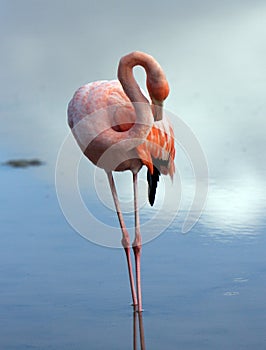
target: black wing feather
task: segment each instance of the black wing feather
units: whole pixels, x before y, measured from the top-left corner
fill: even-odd
[[[164,166],[167,167],[169,163],[169,160],[165,160],[152,158],[153,164],[153,173],[152,175],[148,169],[147,172],[148,192],[148,194],[149,202],[151,206],[153,206],[155,199],[157,184],[159,181],[159,177],[161,174],[159,170],[157,169],[160,169],[160,166]]]
[[[148,190],[148,196],[150,205],[153,206],[155,199],[157,184],[159,180],[160,173],[158,169],[155,166],[152,175],[149,170],[147,170],[147,174]]]

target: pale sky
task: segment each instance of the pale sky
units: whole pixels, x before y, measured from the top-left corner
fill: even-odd
[[[60,145],[68,130],[66,123],[66,108],[71,96],[78,87],[90,81],[116,78],[116,71],[119,58],[130,51],[141,50],[153,55],[163,67],[170,83],[171,93],[165,105],[166,109],[182,118],[192,129],[201,143],[208,159],[211,176],[237,177],[239,172],[260,175],[265,162],[264,151],[265,147],[266,113],[265,95],[266,87],[266,2],[257,0],[239,1],[97,1],[79,0],[75,1],[1,0],[0,26],[1,46],[0,68],[1,80],[1,136],[7,146],[8,152],[3,150],[3,158],[11,156],[38,156],[53,164]],[[137,70],[136,74],[140,82],[144,82],[144,74]]]

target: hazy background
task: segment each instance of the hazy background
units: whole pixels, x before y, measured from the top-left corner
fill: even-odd
[[[144,246],[142,260],[144,313],[147,348],[176,350],[265,349],[266,312],[265,307],[265,254],[266,166],[265,162],[266,98],[266,4],[264,0],[136,1],[0,0],[0,163],[17,158],[40,158],[46,164],[38,168],[16,169],[0,166],[0,210],[1,214],[0,255],[0,347],[4,349],[116,349],[132,348],[132,316],[126,270],[123,252],[116,249],[105,249],[80,238],[68,224],[59,207],[54,184],[55,165],[60,146],[69,132],[66,120],[67,105],[75,90],[83,84],[94,80],[115,78],[118,61],[122,55],[135,50],[142,50],[154,56],[165,70],[171,89],[165,108],[182,118],[193,131],[205,152],[209,166],[210,183],[207,206],[201,218],[188,235],[179,234],[188,205],[183,207],[180,213],[164,234]],[[101,198],[90,188],[93,165],[84,160],[81,165],[80,179],[86,203],[96,218],[106,222],[101,231],[90,225],[89,230],[99,235],[118,225],[115,214],[102,205]],[[184,185],[183,198],[190,201],[194,189],[193,174],[182,150],[177,148],[176,167],[187,181]],[[120,175],[119,194],[126,204],[132,194],[124,184],[130,175]],[[159,196],[154,209],[141,209],[141,222],[150,220],[162,202]],[[95,189],[110,194],[104,177]],[[180,194],[174,186],[167,192],[174,202]],[[145,77],[142,69],[135,69],[138,80],[143,87]],[[141,182],[141,201],[147,195]],[[168,215],[158,215],[161,224]],[[130,212],[125,219],[132,223]]]
[[[23,154],[39,156],[50,164],[54,162],[59,147],[68,130],[66,124],[66,107],[75,89],[89,81],[115,78],[118,60],[124,54],[134,50],[142,50],[153,55],[163,66],[170,84],[171,92],[165,107],[185,120],[199,138],[208,158],[211,176],[226,176],[238,178],[244,174],[258,178],[264,165],[265,132],[266,44],[266,5],[264,1],[151,1],[37,1],[2,1],[0,18],[1,36],[1,94],[1,138],[6,137],[8,153],[12,150],[14,156]]]
[[[0,64],[1,84],[0,92],[1,130],[1,159],[24,157],[39,157],[47,163],[38,174],[51,184],[54,180],[54,166],[59,148],[69,131],[66,122],[66,111],[67,105],[75,90],[83,84],[94,80],[115,78],[119,58],[126,53],[136,50],[142,50],[154,56],[165,70],[171,89],[165,107],[180,117],[191,127],[202,146],[208,160],[211,183],[208,205],[213,209],[222,209],[230,215],[249,219],[253,209],[264,208],[265,190],[266,104],[265,100],[266,82],[266,5],[264,1],[152,1],[96,1],[2,1],[0,19],[1,51]],[[182,151],[178,150],[176,161],[178,169],[186,168],[182,161]],[[145,78],[143,71],[136,69],[136,75],[143,87]],[[226,190],[227,181],[233,182],[233,186]]]

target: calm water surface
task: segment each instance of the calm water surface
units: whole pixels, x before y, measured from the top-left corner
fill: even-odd
[[[130,304],[130,294],[123,251],[95,245],[76,234],[66,221],[60,210],[53,186],[37,178],[43,168],[13,169],[1,166],[1,176],[0,299],[0,349],[133,349],[133,314]],[[180,235],[182,212],[164,234],[144,246],[142,259],[143,269],[144,329],[147,349],[253,349],[266,349],[266,314],[265,291],[266,287],[265,234],[266,223],[262,205],[255,206],[248,222],[239,219],[239,225],[234,221],[245,210],[241,207],[232,218],[226,207],[219,208],[214,204],[226,200],[226,193],[232,193],[229,188],[217,191],[220,186],[212,184],[210,191],[210,203],[202,217],[189,234]],[[98,211],[103,210],[99,202]]]
[[[206,154],[211,177],[207,207],[199,221],[187,235],[180,233],[188,209],[194,183],[184,176],[181,211],[164,233],[143,247],[142,262],[145,342],[147,350],[266,350],[266,260],[265,256],[266,236],[266,178],[265,155],[266,106],[265,102],[266,78],[265,62],[266,10],[265,1],[165,1],[162,7],[161,1],[139,1],[118,3],[114,1],[59,1],[1,1],[0,28],[1,43],[0,130],[0,163],[16,158],[41,158],[46,164],[38,168],[13,169],[0,164],[0,350],[72,350],[133,349],[133,315],[124,252],[120,249],[112,249],[96,245],[78,235],[67,222],[60,209],[55,192],[54,179],[55,162],[59,148],[69,130],[66,124],[66,107],[76,88],[90,81],[115,78],[118,61],[123,55],[134,50],[144,51],[154,56],[164,68],[171,90],[165,107],[185,120],[195,133]],[[117,225],[117,217],[100,202],[90,185],[92,170],[83,179],[85,202],[94,215],[108,225]],[[176,162],[181,174],[187,169],[192,173],[190,161],[178,144]],[[148,221],[155,209],[141,209],[141,223]],[[120,197],[129,198],[124,174],[119,185],[125,190]],[[136,69],[136,78],[145,87],[146,76]],[[158,225],[171,214],[171,205],[159,218]],[[98,189],[109,194],[105,178]],[[179,194],[171,190],[170,195],[175,203]],[[126,214],[127,223],[132,223],[132,215]],[[140,191],[141,199],[146,198],[146,191]],[[71,167],[71,151],[66,164]]]

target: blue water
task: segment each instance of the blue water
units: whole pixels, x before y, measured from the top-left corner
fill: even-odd
[[[133,349],[133,317],[127,273],[123,251],[95,245],[78,235],[67,223],[59,207],[53,184],[40,179],[39,175],[44,168],[13,169],[1,166],[1,182],[0,291],[0,349],[81,349]],[[208,349],[266,349],[266,305],[265,298],[266,282],[265,235],[266,223],[262,207],[257,207],[249,222],[235,225],[228,212],[216,207],[214,213],[208,206],[201,219],[187,235],[180,234],[178,219],[162,235],[143,246],[142,263],[143,295],[144,309],[143,318],[146,349],[185,349],[189,350]],[[211,185],[210,192],[218,186]]]
[[[72,350],[133,349],[134,320],[124,253],[121,249],[112,249],[94,244],[78,235],[69,224],[59,207],[54,184],[55,163],[60,146],[69,130],[66,121],[67,105],[76,88],[88,82],[101,79],[115,79],[119,58],[134,50],[144,51],[154,56],[164,68],[171,90],[164,107],[172,112],[175,131],[181,132],[174,114],[181,117],[193,131],[206,155],[210,174],[210,185],[207,205],[199,221],[188,234],[181,235],[182,227],[194,185],[190,161],[182,150],[182,143],[177,145],[176,164],[184,180],[181,210],[163,234],[143,246],[142,261],[143,299],[144,308],[143,319],[146,346],[147,350],[266,350],[266,300],[265,296],[266,246],[266,180],[265,154],[266,106],[265,101],[266,79],[265,60],[266,10],[265,1],[164,1],[140,1],[117,3],[112,1],[59,1],[1,1],[0,24],[1,48],[0,129],[0,350]],[[92,188],[92,167],[84,163],[85,173],[80,163],[84,202],[99,221],[107,223],[105,232],[89,228],[95,235],[110,232],[108,225],[117,225],[117,219],[111,210],[105,207]],[[37,157],[46,163],[42,166],[14,170],[1,164],[10,159]],[[141,222],[147,222],[157,209],[141,208]],[[137,68],[134,73],[140,85],[145,88],[146,74]],[[119,194],[127,200],[129,194],[123,173]],[[69,176],[73,155],[70,151],[66,158],[67,166],[63,178]],[[171,215],[170,206],[157,219],[158,226]],[[97,184],[102,196],[109,193],[105,179]],[[181,193],[170,188],[170,195],[175,203]],[[126,214],[126,222],[132,225],[132,214]],[[78,208],[73,204],[73,210],[81,221]],[[151,233],[148,226],[142,232],[143,236]],[[141,201],[147,192],[140,190]],[[185,139],[188,150],[192,144]],[[192,152],[196,164],[199,158]]]

